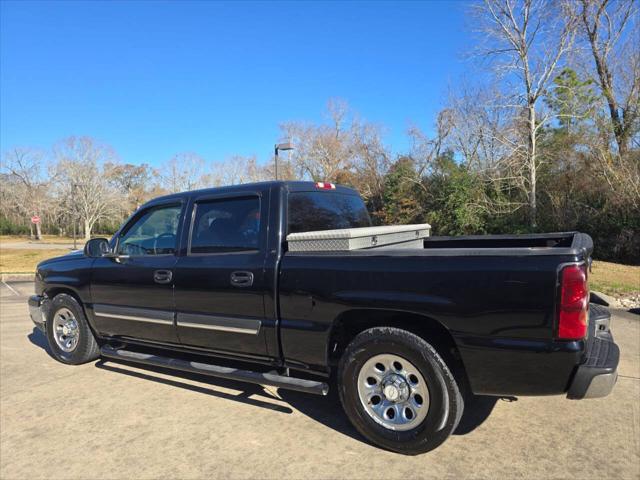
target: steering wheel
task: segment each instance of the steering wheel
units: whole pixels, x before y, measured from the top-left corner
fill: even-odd
[[[140,245],[137,244],[132,242],[133,243],[123,243],[122,245],[123,247],[121,252],[118,253],[120,253],[128,255],[143,255],[147,254],[146,249]]]
[[[157,247],[160,239],[165,238],[169,238],[173,240],[175,246],[175,241],[176,235],[172,233],[166,232],[161,234],[154,238],[153,248],[154,254],[158,255]]]

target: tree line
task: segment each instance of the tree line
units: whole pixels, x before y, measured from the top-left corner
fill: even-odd
[[[550,1],[542,0],[486,0],[469,8],[478,42],[468,61],[472,76],[451,86],[429,132],[413,127],[408,130],[410,149],[395,153],[384,143],[384,126],[364,120],[341,99],[329,100],[324,121],[316,123],[293,121],[280,124],[282,138],[292,142],[296,149],[280,156],[278,178],[329,181],[350,185],[361,191],[376,224],[431,222],[434,234],[446,235],[579,230],[589,233],[596,241],[596,257],[634,263],[640,262],[640,27],[637,1],[593,0]],[[143,202],[160,194],[206,187],[274,179],[274,160],[262,164],[254,157],[235,156],[223,162],[209,162],[194,152],[179,153],[158,167],[121,163],[112,148],[89,137],[70,137],[59,142],[48,153],[29,148],[11,148],[2,154],[0,222],[1,233],[38,233],[28,219],[35,214],[41,216],[44,232],[69,234],[75,225],[87,239],[93,232],[110,233]]]

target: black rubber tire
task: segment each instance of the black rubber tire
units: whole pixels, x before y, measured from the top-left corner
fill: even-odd
[[[355,337],[346,349],[339,362],[338,377],[338,386],[340,397],[344,410],[355,428],[372,443],[385,449],[407,455],[417,455],[434,449],[443,443],[456,428],[462,416],[464,404],[462,395],[455,379],[447,365],[435,349],[422,338],[405,330],[389,327],[375,327],[362,332]],[[393,431],[375,422],[366,411],[359,400],[357,388],[357,381],[359,370],[370,357],[383,353],[396,354],[405,358],[418,368],[428,384],[430,397],[429,411],[425,419],[413,429],[406,431]]]
[[[66,294],[59,294],[54,297],[51,303],[48,313],[46,325],[46,334],[53,357],[63,363],[76,365],[86,363],[97,359],[100,355],[100,349],[95,337],[90,328],[83,309],[81,305],[73,296]],[[57,344],[54,338],[53,329],[53,319],[56,312],[63,307],[72,311],[78,323],[80,336],[76,348],[71,352],[64,352]]]

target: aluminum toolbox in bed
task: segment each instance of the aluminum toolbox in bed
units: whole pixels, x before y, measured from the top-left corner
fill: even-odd
[[[430,224],[416,224],[412,225],[385,226],[306,232],[289,234],[286,238],[289,251],[295,252],[314,251],[347,251],[361,249],[382,248],[423,248],[423,239],[429,236]]]

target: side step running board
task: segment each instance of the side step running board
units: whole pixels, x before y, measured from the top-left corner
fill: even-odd
[[[327,383],[285,376],[274,373],[264,373],[238,369],[154,355],[114,348],[108,345],[101,347],[101,355],[108,358],[166,368],[234,380],[251,383],[265,385],[319,395],[327,395],[329,388]]]

